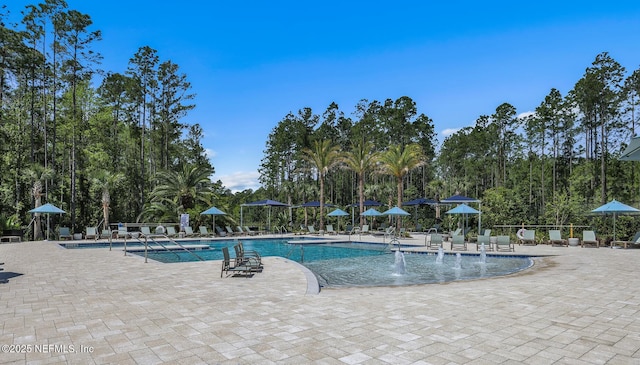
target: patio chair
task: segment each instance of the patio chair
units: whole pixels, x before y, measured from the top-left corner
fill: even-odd
[[[167,226],[166,229],[166,236],[169,237],[177,237],[177,233],[174,226]]]
[[[314,226],[308,226],[308,230],[309,234],[318,235],[319,233],[319,232],[315,230]]]
[[[485,234],[477,237],[476,246],[478,252],[484,243],[485,249],[487,251],[493,251],[493,246],[491,243],[491,239],[490,235],[486,234],[486,232],[491,230],[485,230]]]
[[[428,249],[438,249],[443,246],[443,238],[441,234],[433,233],[432,234],[428,234],[425,239],[426,241],[426,245]]]
[[[71,235],[69,227],[60,227],[59,230],[59,240],[65,239],[72,240],[73,238],[72,233]]]
[[[248,226],[244,226],[244,232],[249,235],[252,236],[256,235],[257,234],[259,233],[255,231],[252,231]]]
[[[186,226],[185,225],[184,230],[185,237],[193,237],[195,234],[191,226]]]
[[[640,247],[640,231],[635,234],[633,238],[627,241],[620,240],[612,241],[611,244],[611,248],[617,247],[620,246],[624,247],[626,249],[631,246],[633,246]]]
[[[246,235],[246,233],[242,228],[241,226],[236,226],[236,231],[234,232],[238,235]]]
[[[117,238],[127,238],[131,237],[127,229],[127,227],[123,226],[118,226],[117,234]]]
[[[230,272],[234,273],[233,276],[240,274],[246,277],[249,277],[253,275],[251,266],[247,264],[242,264],[238,263],[236,259],[231,259],[229,253],[228,247],[222,247],[223,257],[221,275],[221,279],[224,273],[230,274],[228,273]]]
[[[107,229],[103,229],[101,232],[100,237],[98,238],[103,239],[108,239],[112,237],[112,235],[111,231]]]
[[[496,237],[496,251],[515,251],[515,247],[513,243],[511,241],[509,236],[507,235],[500,235]]]
[[[149,226],[143,226],[140,228],[142,236],[149,237],[151,235],[151,231]]]
[[[583,231],[583,238],[581,243],[581,247],[589,246],[599,248],[600,244],[599,240],[597,240],[596,236],[594,231]]]
[[[97,227],[86,227],[85,232],[85,239],[92,239],[97,240],[98,238]]]
[[[226,231],[228,235],[234,236],[237,235],[237,231],[236,233],[230,226],[225,226]]]
[[[453,235],[451,241],[451,250],[462,250],[466,251],[467,249],[467,244],[465,239],[464,236],[460,235]]]
[[[526,245],[536,245],[537,243],[535,239],[535,230],[525,230],[523,234],[523,237],[519,240],[519,244]]]
[[[227,233],[218,226],[216,226],[215,229],[216,233],[221,237],[226,237],[227,235]]]
[[[359,233],[362,234],[367,234],[372,232],[369,229],[369,225],[365,224],[366,225],[363,225]]]
[[[199,232],[201,237],[209,237],[213,235],[214,234],[209,233],[207,227],[205,226],[199,226]]]
[[[337,235],[337,233],[334,229],[332,224],[330,224],[326,226],[326,232],[330,235]]]
[[[567,240],[562,238],[560,230],[549,230],[549,243],[553,246],[567,246],[568,248],[568,242]]]
[[[242,242],[238,242],[234,247],[236,255],[236,262],[243,264],[249,262],[249,264],[249,265],[254,266],[255,271],[262,270],[263,267],[260,254],[254,250],[246,250],[245,252],[244,246]],[[252,258],[254,260],[250,263],[248,258]]]

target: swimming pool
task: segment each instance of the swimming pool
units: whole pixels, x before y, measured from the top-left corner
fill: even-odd
[[[361,242],[346,242],[314,243],[314,239],[307,239],[308,244],[289,244],[290,238],[282,239],[242,239],[245,250],[256,250],[263,256],[281,256],[300,263],[313,272],[321,287],[386,286],[391,286],[433,283],[441,283],[506,275],[527,269],[534,263],[530,257],[511,255],[487,255],[484,263],[478,254],[460,254],[460,262],[456,266],[456,255],[446,253],[439,264],[436,253],[416,253],[404,252],[404,269],[402,273],[398,273],[395,252],[389,250],[387,245]],[[194,252],[204,260],[222,260],[222,246],[232,248],[239,240],[217,240],[213,241],[198,240],[181,243],[206,245],[208,248]],[[186,252],[149,251],[148,258],[162,262],[171,263],[199,260],[193,254]],[[141,247],[141,244],[128,244],[128,247]],[[80,247],[95,247],[94,244],[88,244]],[[143,256],[145,252],[135,252]]]

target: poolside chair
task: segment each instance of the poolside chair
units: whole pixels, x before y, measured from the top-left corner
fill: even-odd
[[[452,235],[451,246],[451,250],[462,250],[466,251],[467,249],[467,244],[463,235],[454,235],[453,237]]]
[[[117,234],[117,238],[127,238],[131,237],[127,229],[127,227],[123,226],[118,226]]]
[[[226,271],[227,275],[230,272],[234,273],[233,276],[240,274],[246,276],[244,277],[249,277],[253,275],[251,266],[246,264],[239,264],[236,259],[231,260],[228,249],[227,247],[222,247],[223,257],[221,275],[221,279]]]
[[[199,226],[199,235],[202,237],[208,237],[212,236],[212,234],[208,232],[208,230],[206,226]]]
[[[611,242],[611,248],[618,247],[616,246],[621,246],[625,248],[626,249],[629,247],[640,247],[640,231],[635,234],[633,238],[627,241],[618,240],[614,241]]]
[[[249,265],[254,266],[255,271],[259,270],[261,271],[263,267],[260,254],[254,250],[246,250],[245,252],[244,246],[242,242],[238,242],[238,244],[234,245],[234,249],[236,254],[236,262],[243,264],[249,262]],[[252,258],[253,259],[250,263],[248,258]]]
[[[97,227],[86,227],[85,232],[85,239],[92,239],[97,240],[98,238]]]
[[[247,226],[244,226],[244,232],[249,235],[252,236],[259,234],[257,233],[259,232],[253,231]]]
[[[549,243],[553,246],[567,246],[568,248],[568,242],[567,240],[562,238],[560,230],[549,230]]]
[[[491,243],[491,239],[490,235],[486,234],[487,229],[486,231],[485,229],[485,234],[477,237],[476,246],[478,252],[484,243],[485,249],[487,251],[493,251],[493,246]]]
[[[101,232],[100,237],[98,238],[103,239],[108,239],[112,237],[112,235],[111,231],[107,229],[103,229]]]
[[[369,225],[365,224],[366,225],[363,225],[359,233],[362,234],[367,234],[372,232],[369,229]]]
[[[509,236],[505,235],[500,235],[496,237],[496,251],[515,251],[515,247],[513,243],[511,241]]]
[[[142,236],[147,237],[151,236],[151,231],[149,226],[142,226],[140,229]]]
[[[72,233],[71,235],[69,227],[60,227],[59,230],[59,240],[65,239],[72,240],[73,238]]]
[[[535,230],[525,230],[523,234],[523,237],[519,240],[519,244],[526,245],[536,245],[537,243],[535,239]]]
[[[234,236],[237,235],[237,231],[236,233],[230,226],[225,226],[226,231],[228,235]]]
[[[330,235],[337,235],[337,233],[334,229],[332,224],[330,224],[326,226],[326,232]]]
[[[428,234],[425,239],[427,248],[430,249],[438,249],[443,246],[443,238],[441,234],[433,233],[432,234]]]
[[[166,236],[169,237],[177,237],[177,234],[174,226],[167,226],[166,229]]]
[[[583,231],[583,238],[581,243],[581,247],[589,246],[599,248],[600,244],[599,240],[597,240],[596,236],[594,231]]]
[[[319,232],[315,230],[314,226],[308,226],[308,232],[309,234],[318,235],[319,233]]]
[[[227,233],[218,226],[216,226],[215,229],[216,233],[221,237],[226,237],[227,235]]]
[[[193,237],[195,234],[191,226],[185,226],[184,229],[185,237]]]

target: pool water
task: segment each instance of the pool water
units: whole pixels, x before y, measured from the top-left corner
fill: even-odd
[[[314,239],[306,239],[309,244],[289,244],[290,238],[285,239],[252,239],[242,240],[245,251],[255,250],[262,256],[279,256],[301,263],[314,273],[322,287],[385,286],[410,285],[414,284],[437,283],[501,276],[524,270],[533,265],[532,258],[525,256],[486,255],[486,260],[483,264],[479,254],[462,254],[458,269],[456,265],[456,256],[452,254],[445,254],[441,263],[436,263],[436,253],[404,253],[404,263],[399,271],[396,253],[387,245],[359,242],[313,243]],[[199,240],[181,243],[190,244],[208,245],[209,249],[192,251],[204,260],[223,260],[221,247],[228,247],[233,256],[233,247],[239,240],[220,240],[212,241]],[[199,261],[192,253],[181,251],[148,251],[148,258],[167,263],[194,261]],[[97,247],[90,244],[68,248]],[[133,245],[128,243],[128,247],[140,247],[140,244]],[[142,257],[145,252],[135,252]],[[121,248],[122,244],[113,246]]]

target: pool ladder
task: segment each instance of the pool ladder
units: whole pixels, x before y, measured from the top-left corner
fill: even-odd
[[[147,235],[141,234],[135,238],[139,242],[144,243],[145,247],[145,262],[147,262],[149,245],[149,240],[153,243],[158,245],[162,247],[165,251],[173,253],[176,257],[180,257],[174,250],[170,250],[163,242],[155,239],[156,238],[163,238],[167,240],[173,244],[181,248],[182,250],[187,252],[195,257],[201,261],[205,261],[202,257],[191,251],[183,245],[164,234],[157,234]],[[126,237],[124,238],[125,246],[124,251],[126,256]],[[156,249],[152,248],[153,251],[160,252]],[[141,239],[143,236],[144,240]]]

